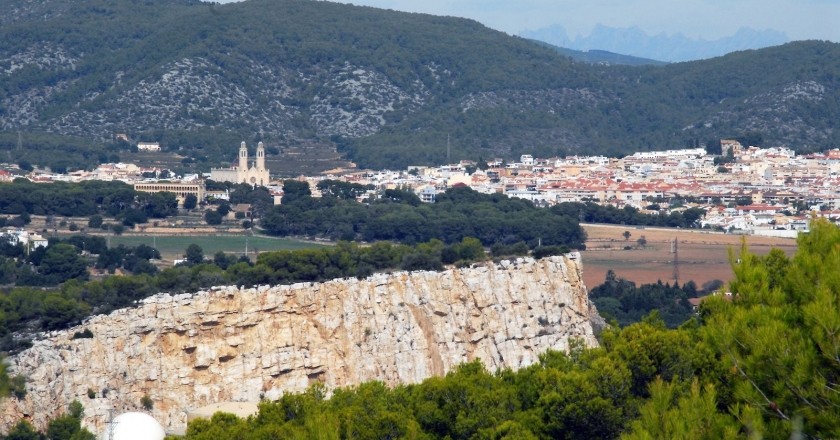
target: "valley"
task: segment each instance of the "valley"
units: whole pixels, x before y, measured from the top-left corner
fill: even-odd
[[[584,52],[517,37],[455,14],[410,13],[335,2],[288,0],[0,0],[0,285],[0,440],[121,440],[150,428],[143,440],[388,439],[641,439],[834,438],[840,433],[840,276],[840,43],[810,39],[733,53],[735,40],[703,41],[727,54],[684,63],[685,55],[668,49],[670,37],[649,36],[637,28],[596,28],[595,37],[574,39]],[[741,30],[738,38],[785,42],[775,31]],[[727,19],[754,21],[760,14],[726,6]],[[621,44],[659,46],[656,52],[612,53]],[[636,9],[647,18],[670,8]],[[213,412],[234,407],[243,417]],[[580,2],[593,11],[608,12],[592,2]],[[530,6],[510,1],[516,14]]]

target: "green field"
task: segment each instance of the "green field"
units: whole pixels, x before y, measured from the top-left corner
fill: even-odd
[[[155,247],[159,250],[164,258],[172,258],[181,256],[190,244],[197,244],[202,248],[206,256],[211,256],[220,251],[233,254],[244,254],[247,245],[248,254],[252,256],[259,252],[283,250],[290,250],[326,246],[319,244],[294,240],[261,236],[226,235],[212,236],[207,235],[185,236],[150,236],[127,235],[109,237],[109,243],[112,247],[120,245],[133,246],[144,244]]]

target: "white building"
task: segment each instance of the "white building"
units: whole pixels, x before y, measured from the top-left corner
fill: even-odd
[[[527,154],[523,154],[520,158],[520,163],[525,166],[533,166],[534,164],[534,159],[532,155]]]
[[[48,240],[41,236],[41,235],[34,232],[30,232],[23,229],[10,229],[3,233],[1,237],[11,244],[14,245],[22,244],[26,249],[35,249],[39,247],[44,247],[48,246]]]
[[[140,151],[151,151],[156,152],[161,150],[160,144],[157,142],[139,142],[136,148]]]

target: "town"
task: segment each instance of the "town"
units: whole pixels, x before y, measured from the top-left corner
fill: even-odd
[[[437,195],[450,188],[467,187],[485,194],[499,193],[532,201],[537,207],[566,202],[592,202],[619,208],[632,207],[645,214],[668,214],[701,207],[707,214],[694,226],[728,232],[791,238],[808,229],[808,221],[813,215],[835,219],[840,217],[840,149],[801,156],[785,147],[761,148],[742,145],[736,140],[721,140],[721,155],[711,155],[703,148],[640,152],[619,159],[602,156],[581,156],[544,158],[522,155],[518,161],[492,160],[483,163],[467,160],[440,166],[410,166],[403,170],[339,170],[315,176],[299,176],[294,179],[308,182],[314,197],[320,197],[317,184],[327,179],[365,185],[369,191],[358,196],[360,201],[376,196],[386,189],[411,189],[424,202],[433,203]],[[212,170],[208,173],[178,176],[170,171],[122,163],[103,164],[91,171],[74,171],[67,174],[56,174],[36,169],[23,176],[35,182],[101,180],[108,181],[119,180],[133,185],[139,192],[174,192],[182,203],[187,194],[193,194],[200,201],[210,198],[227,199],[227,192],[206,189],[205,179],[267,186],[277,205],[281,202],[283,181],[269,179],[262,142],[257,148],[256,159],[251,163],[244,141],[240,147],[238,166]],[[140,150],[160,151],[158,143],[139,143]],[[7,171],[0,171],[0,178],[10,180],[16,176]]]

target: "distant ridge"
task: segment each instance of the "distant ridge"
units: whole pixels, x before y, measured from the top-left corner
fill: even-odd
[[[596,50],[580,51],[557,46],[537,40],[530,40],[537,44],[543,45],[550,48],[563,55],[571,58],[576,61],[592,64],[637,66],[648,65],[664,65],[668,63],[651,59],[619,54],[602,50]]]
[[[602,50],[650,59],[662,60],[668,62],[679,62],[712,58],[736,51],[769,47],[786,43],[791,40],[782,32],[774,30],[757,30],[743,26],[733,35],[713,40],[696,39],[687,37],[680,33],[672,35],[663,34],[649,35],[638,27],[618,28],[597,24],[589,35],[570,38],[562,25],[555,25],[535,30],[523,31],[520,35],[526,38],[543,41],[556,46],[583,51]]]

